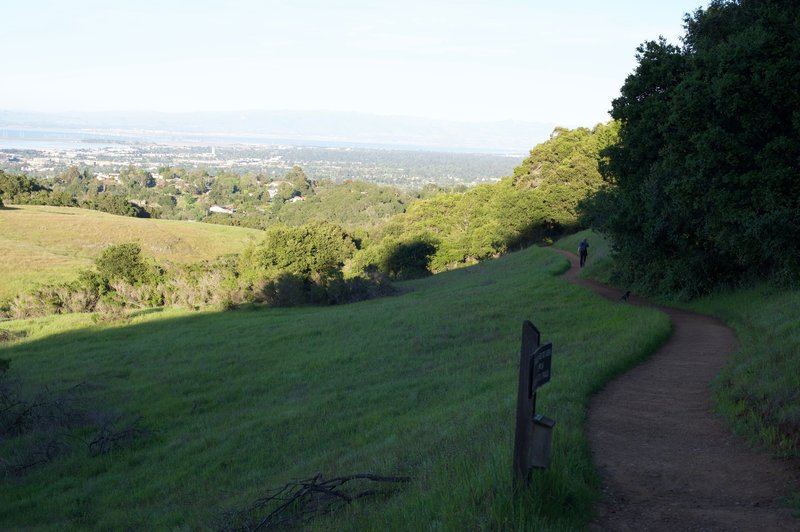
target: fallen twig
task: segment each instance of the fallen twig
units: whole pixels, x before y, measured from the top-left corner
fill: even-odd
[[[385,476],[368,473],[359,473],[324,480],[321,474],[309,479],[293,481],[273,491],[267,496],[257,500],[248,510],[228,512],[225,529],[252,531],[290,528],[305,522],[315,515],[329,511],[338,504],[348,504],[357,499],[388,494],[391,490],[363,490],[353,489],[345,492],[343,485],[356,481],[368,481],[372,483],[381,483],[392,484],[409,482],[412,478],[403,476]],[[257,517],[266,512],[262,517]]]

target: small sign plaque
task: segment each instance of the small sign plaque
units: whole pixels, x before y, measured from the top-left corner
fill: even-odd
[[[539,387],[549,382],[551,377],[552,343],[548,343],[538,347],[531,357],[531,392],[531,397]]]

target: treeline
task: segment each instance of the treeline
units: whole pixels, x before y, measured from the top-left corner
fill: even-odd
[[[330,221],[351,229],[376,227],[395,215],[404,212],[411,203],[435,187],[426,187],[423,191],[409,192],[391,187],[356,181],[334,183],[328,180],[315,181],[308,178],[301,167],[293,167],[283,178],[263,182],[260,196],[249,196],[251,201],[235,202],[237,212],[220,214],[210,214],[202,218],[204,222],[263,229],[279,224],[296,226],[317,220]]]
[[[412,203],[405,213],[395,216],[384,225],[369,233],[364,251],[355,260],[362,265],[372,264],[387,273],[392,273],[391,261],[396,259],[398,251],[420,250],[424,246],[431,250],[429,267],[435,272],[457,267],[502,254],[512,249],[535,243],[547,243],[566,232],[577,229],[578,221],[576,212],[578,201],[601,187],[603,181],[599,171],[600,152],[616,140],[616,123],[597,125],[594,129],[580,128],[572,130],[557,128],[549,140],[535,147],[514,173],[495,184],[473,187],[462,193],[444,193]]]
[[[249,172],[242,174],[230,171],[221,171],[213,174],[206,168],[188,169],[164,166],[156,174],[135,166],[124,168],[114,177],[93,174],[88,168],[71,167],[64,172],[46,180],[32,178],[25,175],[0,174],[0,193],[10,203],[84,207],[119,215],[196,221],[261,229],[277,224],[301,225],[310,221],[323,219],[352,228],[373,226],[384,222],[391,216],[404,211],[408,204],[436,187],[430,186],[419,192],[409,192],[391,187],[361,182],[334,183],[329,180],[316,181],[309,179],[300,167],[293,167],[285,175],[276,178]]]
[[[619,140],[604,152],[606,186],[582,205],[583,221],[612,238],[617,281],[645,291],[695,296],[725,284],[730,286],[766,278],[795,284],[800,274],[800,255],[795,251],[800,237],[800,15],[800,3],[787,0],[713,0],[707,8],[686,16],[683,46],[670,45],[662,39],[645,43],[638,49],[638,67],[627,79],[612,107],[612,116],[620,122]]]
[[[9,203],[27,205],[43,205],[77,207],[95,210],[117,215],[136,217],[149,217],[148,212],[122,197],[106,193],[99,193],[80,199],[66,191],[56,191],[27,176],[7,174],[0,169],[0,207],[3,199]]]

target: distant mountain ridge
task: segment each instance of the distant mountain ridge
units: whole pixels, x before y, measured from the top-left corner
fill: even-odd
[[[268,143],[291,142],[306,144],[315,142],[444,150],[523,153],[548,137],[556,124],[518,121],[480,122],[463,122],[399,116],[386,116],[352,112],[314,111],[273,111],[253,110],[214,112],[183,112],[179,113],[149,112],[42,113],[0,110],[0,137],[4,128],[81,130],[95,134],[104,131],[128,138],[157,141],[172,140],[227,142],[232,143],[248,141]]]

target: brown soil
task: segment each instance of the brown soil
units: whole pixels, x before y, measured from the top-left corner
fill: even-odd
[[[601,473],[603,494],[591,530],[608,531],[800,531],[800,523],[781,499],[800,486],[800,463],[796,460],[775,460],[746,446],[712,410],[710,382],[725,364],[738,345],[735,334],[717,319],[677,309],[656,307],[670,316],[674,333],[663,347],[644,363],[614,380],[592,399],[588,420],[588,435],[594,461]],[[591,289],[607,298],[620,301],[621,291],[580,277],[576,256],[561,252],[572,264],[565,276],[568,280]],[[656,306],[632,295],[628,304]]]

